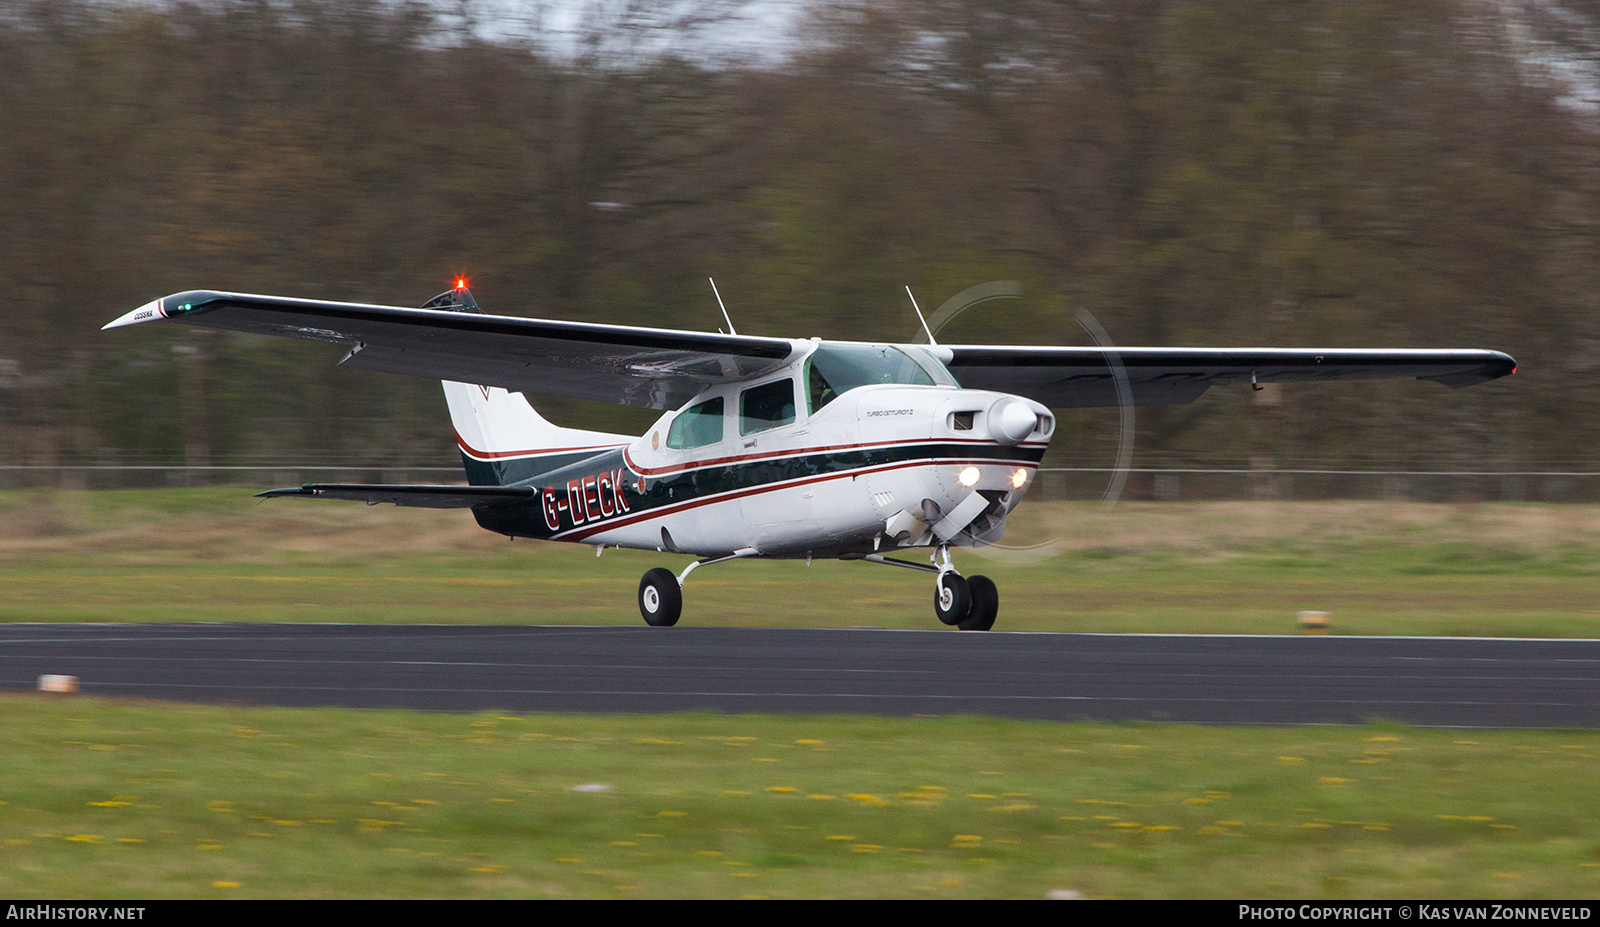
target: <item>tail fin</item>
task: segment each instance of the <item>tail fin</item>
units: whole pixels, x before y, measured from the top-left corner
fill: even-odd
[[[523,395],[496,388],[444,380],[444,391],[470,485],[508,485],[530,480],[542,474],[633,441],[632,436],[565,428],[552,424],[531,407]],[[429,301],[424,308],[480,312],[469,291],[462,285]]]

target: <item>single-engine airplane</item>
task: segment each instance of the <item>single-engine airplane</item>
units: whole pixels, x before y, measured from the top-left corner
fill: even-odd
[[[647,624],[672,627],[681,615],[683,585],[695,568],[742,558],[841,558],[919,569],[935,574],[935,611],[940,622],[968,630],[989,630],[999,609],[996,585],[984,576],[961,577],[951,562],[950,548],[995,543],[1032,482],[1056,426],[1050,408],[1190,403],[1215,384],[1414,377],[1458,388],[1514,373],[1513,357],[1489,350],[1363,350],[1045,347],[935,344],[891,344],[773,338],[484,315],[463,280],[419,309],[195,290],[157,299],[106,324],[107,329],[158,320],[344,345],[343,366],[442,379],[469,485],[308,484],[259,494],[469,509],[483,528],[511,536],[697,555],[680,574],[653,568],[641,578],[637,603]],[[525,390],[664,410],[656,424],[639,437],[558,427],[543,418],[523,396]],[[927,563],[887,556],[910,548],[930,548]]]

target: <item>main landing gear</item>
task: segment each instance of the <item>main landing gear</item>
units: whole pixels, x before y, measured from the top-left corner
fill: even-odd
[[[655,568],[647,571],[641,579],[638,594],[638,602],[641,614],[647,624],[657,627],[672,627],[678,622],[682,609],[682,587],[691,572],[701,566],[760,555],[754,548],[745,548],[726,556],[694,561],[680,574],[675,575],[665,568]]]
[[[671,571],[664,568],[654,568],[645,573],[640,582],[638,595],[640,611],[647,624],[657,627],[670,627],[676,624],[681,614],[682,604],[682,590],[677,578]]]
[[[986,631],[992,628],[998,612],[998,594],[995,584],[985,576],[962,577],[953,567],[947,545],[940,545],[928,565],[871,554],[862,558],[868,561],[936,573],[935,614],[943,624],[970,631]],[[645,573],[639,584],[638,601],[641,614],[647,624],[657,627],[670,627],[676,624],[682,612],[682,587],[689,574],[700,566],[759,555],[754,549],[746,549],[727,556],[694,561],[679,576],[664,568],[654,568]]]

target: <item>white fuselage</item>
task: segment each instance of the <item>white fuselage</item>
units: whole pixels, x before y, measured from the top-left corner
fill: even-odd
[[[851,555],[938,543],[973,545],[998,541],[1006,515],[1019,503],[1031,483],[1054,423],[1045,407],[1015,396],[951,386],[891,384],[856,386],[811,413],[799,395],[789,421],[747,433],[742,421],[730,421],[719,439],[690,448],[671,448],[668,439],[676,413],[669,414],[624,450],[625,470],[639,499],[626,516],[554,537],[587,543],[719,555],[741,551],[783,557]],[[757,381],[709,389],[686,408],[722,397],[724,409],[735,408],[742,392],[796,376],[789,370]],[[994,429],[1014,404],[1021,404],[1037,424],[1019,441]],[[1021,414],[1011,409],[1012,428]]]

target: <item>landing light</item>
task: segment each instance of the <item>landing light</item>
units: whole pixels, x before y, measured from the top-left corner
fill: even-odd
[[[963,486],[971,487],[979,481],[981,474],[979,469],[974,466],[969,466],[960,472],[958,479]]]
[[[1011,482],[1014,488],[1021,488],[1027,480],[1026,469],[1019,468],[1014,473],[1012,477]]]

